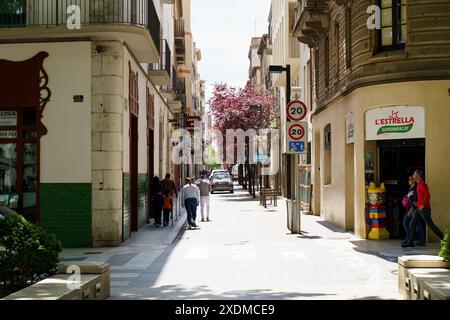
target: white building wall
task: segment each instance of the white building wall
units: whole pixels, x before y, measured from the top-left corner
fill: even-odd
[[[82,42],[11,44],[0,45],[1,59],[16,61],[22,61],[31,58],[41,51],[47,52],[50,56],[44,60],[44,67],[49,76],[49,82],[48,86],[51,91],[51,98],[44,111],[42,121],[48,130],[48,134],[42,137],[40,141],[40,183],[91,183],[91,50],[91,42]],[[73,95],[84,95],[84,103],[73,103]]]

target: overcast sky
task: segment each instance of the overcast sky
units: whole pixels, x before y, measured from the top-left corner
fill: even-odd
[[[209,88],[214,82],[226,82],[233,85],[243,86],[248,78],[248,71],[249,65],[248,54],[251,38],[268,32],[268,18],[271,0],[191,0],[192,6],[192,29],[194,40],[202,52],[202,60],[199,66],[199,71],[202,79],[206,80]]]

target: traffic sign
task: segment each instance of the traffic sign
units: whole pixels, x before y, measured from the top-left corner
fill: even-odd
[[[304,137],[306,130],[302,124],[297,123],[289,126],[288,134],[291,139],[295,141],[299,141]]]
[[[286,112],[287,117],[292,121],[297,121],[297,122],[301,121],[305,119],[307,115],[307,111],[308,111],[306,106],[302,101],[298,100],[293,101],[287,105]]]
[[[287,132],[286,136],[287,140],[287,149],[288,154],[303,154],[307,152],[308,134],[308,126],[307,122],[291,122],[287,124]]]

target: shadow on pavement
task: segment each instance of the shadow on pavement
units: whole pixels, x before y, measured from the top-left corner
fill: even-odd
[[[430,243],[428,247],[401,248],[401,240],[383,240],[379,241],[375,240],[358,240],[349,242],[355,247],[353,249],[358,252],[364,254],[372,255],[377,257],[388,261],[397,263],[399,257],[403,256],[414,255],[437,255],[439,250],[435,243]]]
[[[317,223],[328,229],[333,232],[338,233],[348,233],[348,231],[346,231],[338,227],[337,227],[330,223],[325,221],[317,221]]]
[[[325,296],[335,296],[330,294],[314,293],[275,292],[269,289],[237,290],[220,293],[216,293],[209,286],[198,286],[188,290],[181,285],[170,285],[153,288],[142,288],[145,292],[145,294],[136,293],[137,290],[121,290],[122,293],[113,297],[113,299],[154,300],[154,299],[171,300],[202,300],[206,299],[217,300],[236,300],[240,299],[251,300],[277,300],[310,298],[311,299],[318,299]]]

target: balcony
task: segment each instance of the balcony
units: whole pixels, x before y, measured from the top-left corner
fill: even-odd
[[[170,93],[168,91],[164,94],[170,94],[172,99],[169,99],[168,104],[173,113],[180,113],[185,108],[186,104],[186,87],[184,78],[179,78],[176,74],[175,69],[173,69],[174,75],[172,79],[172,83],[170,87]]]
[[[182,64],[186,62],[186,48],[185,33],[185,29],[184,20],[182,19],[179,19],[175,20],[175,41],[176,55],[177,63]]]
[[[108,40],[117,40],[126,42],[140,63],[151,63],[159,61],[160,49],[160,22],[153,1],[141,0],[17,0],[10,2],[10,7],[0,6],[0,38],[2,43],[42,39],[87,38],[95,41]],[[72,13],[66,13],[71,5],[79,6],[81,29],[69,29]]]
[[[166,40],[162,38],[161,43],[161,49],[160,60],[158,63],[154,63],[149,65],[149,70],[148,72],[149,76],[154,83],[154,84],[162,86],[169,86],[171,83],[171,73],[172,69],[171,56],[171,52],[168,44]]]
[[[293,34],[297,37],[299,41],[306,44],[311,48],[315,47],[320,38],[325,34],[329,27],[329,8],[330,0],[303,0],[299,2],[295,12],[295,20],[293,30]],[[338,0],[335,2],[345,2]]]

